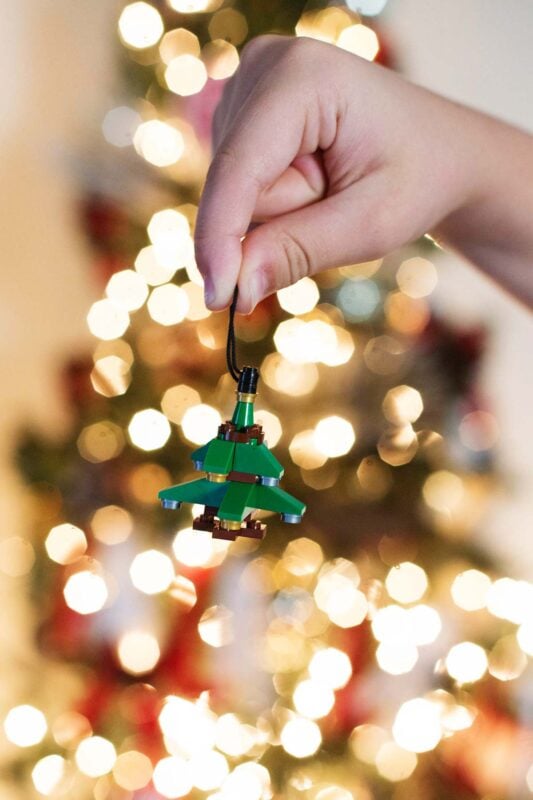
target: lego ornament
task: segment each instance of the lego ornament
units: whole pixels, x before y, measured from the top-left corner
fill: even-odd
[[[217,436],[190,454],[196,469],[205,473],[204,477],[162,490],[158,494],[164,509],[177,509],[184,503],[204,505],[204,512],[193,520],[193,529],[211,532],[214,538],[232,540],[239,536],[263,539],[267,525],[252,517],[254,511],[261,510],[279,513],[284,522],[299,523],[307,506],[278,486],[285,469],[270,451],[265,441],[262,427],[254,422],[254,405],[257,394],[258,370],[254,366],[237,367],[234,325],[234,318],[237,296],[236,290],[230,309],[226,354],[228,370],[237,384],[237,400],[232,418],[219,426]]]

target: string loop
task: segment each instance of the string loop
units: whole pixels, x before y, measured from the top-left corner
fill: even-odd
[[[236,341],[234,323],[235,314],[238,296],[238,289],[236,285],[233,297],[229,310],[229,317],[226,350],[226,359],[228,370],[232,378],[238,383],[241,373],[241,369],[238,368],[236,357]]]

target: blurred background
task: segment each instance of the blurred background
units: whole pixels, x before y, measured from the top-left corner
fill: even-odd
[[[270,516],[265,540],[222,542],[192,530],[191,510],[161,511],[157,491],[194,475],[189,453],[213,436],[234,405],[234,385],[225,370],[226,315],[206,311],[191,239],[201,186],[210,157],[210,116],[247,40],[266,32],[315,37],[396,69],[421,84],[531,130],[533,126],[532,6],[519,0],[439,3],[435,0],[350,0],[346,4],[292,0],[176,0],[126,3],[53,0],[3,3],[1,148],[3,289],[0,299],[1,501],[0,588],[4,609],[0,631],[0,797],[4,800],[50,797],[103,800],[158,800],[165,798],[332,800],[527,798],[533,791],[533,614],[531,348],[533,325],[529,313],[471,268],[425,240],[378,261],[331,270],[278,293],[237,324],[239,360],[262,368],[256,416],[286,471],[283,486],[308,504],[304,521],[293,528]]]

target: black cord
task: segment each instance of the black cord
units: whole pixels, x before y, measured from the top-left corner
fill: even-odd
[[[233,299],[229,309],[229,318],[226,351],[226,358],[228,370],[232,378],[238,383],[241,373],[241,371],[237,365],[236,354],[236,341],[234,325],[234,321],[238,295],[238,289],[236,285],[234,292]]]

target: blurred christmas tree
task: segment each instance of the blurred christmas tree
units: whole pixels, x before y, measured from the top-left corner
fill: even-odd
[[[525,769],[509,778],[509,768],[521,729],[514,707],[517,685],[533,652],[532,585],[498,575],[471,539],[491,486],[490,451],[496,437],[496,423],[477,397],[475,374],[483,343],[482,331],[454,331],[432,316],[428,298],[437,280],[431,241],[380,261],[332,270],[279,292],[237,324],[241,360],[262,366],[258,418],[286,471],[285,485],[309,506],[302,525],[294,529],[270,518],[266,541],[221,542],[191,529],[190,511],[162,512],[157,501],[157,490],[194,476],[188,454],[209,439],[232,411],[234,385],[225,371],[226,316],[207,312],[193,255],[192,230],[209,148],[210,119],[225,80],[238,68],[240,47],[251,37],[269,31],[318,37],[369,58],[392,63],[373,16],[363,22],[354,10],[288,1],[224,3],[216,0],[169,0],[168,5],[134,2],[123,9],[117,27],[128,54],[124,78],[135,97],[108,112],[102,126],[111,154],[100,170],[99,190],[89,192],[82,212],[106,295],[89,309],[88,324],[97,341],[92,358],[69,363],[64,377],[74,419],[65,441],[50,443],[27,433],[18,453],[35,511],[35,538],[43,544],[33,583],[41,649],[52,664],[69,662],[75,679],[51,710],[43,689],[35,689],[35,706],[15,706],[4,719],[5,736],[20,749],[13,761],[13,779],[41,795],[84,799],[209,797],[213,800],[313,800],[428,799],[519,796],[526,791]],[[384,2],[351,3],[369,16],[381,11]]]

